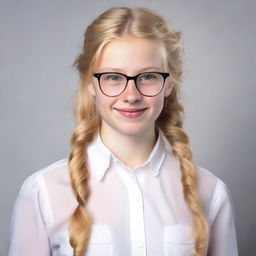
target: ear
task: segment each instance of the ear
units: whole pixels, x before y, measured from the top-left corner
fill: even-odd
[[[167,80],[166,83],[164,94],[165,97],[168,97],[170,95],[173,88],[173,83],[169,80]]]
[[[93,85],[91,81],[88,85],[88,91],[91,96],[95,96],[96,95],[94,86]]]

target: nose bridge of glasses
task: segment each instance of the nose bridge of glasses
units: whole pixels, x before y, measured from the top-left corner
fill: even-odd
[[[133,81],[132,84],[133,89],[136,89],[137,91],[137,81],[138,75],[134,76],[126,76],[127,82],[126,83],[126,87],[128,87],[130,81]]]
[[[133,76],[129,76],[125,75],[125,76],[127,80],[127,85],[131,79],[132,80],[133,80],[136,85],[137,79],[139,75]]]
[[[137,87],[137,81],[138,75],[134,76],[129,76],[125,75],[126,79],[126,84],[125,88],[123,92],[125,93],[123,94],[130,95],[132,92],[132,94],[136,93],[135,94],[139,95],[141,94]],[[130,82],[131,80],[132,81],[131,83],[133,84],[130,84]]]

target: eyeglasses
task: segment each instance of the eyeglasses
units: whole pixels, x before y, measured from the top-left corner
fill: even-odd
[[[94,73],[93,76],[97,78],[101,92],[105,95],[110,97],[114,97],[119,95],[124,92],[127,86],[129,80],[134,80],[137,90],[143,95],[149,97],[153,97],[159,94],[163,89],[166,78],[169,77],[169,73],[159,72],[147,72],[141,73],[135,76],[128,76],[124,74],[116,72],[104,72],[102,73]]]

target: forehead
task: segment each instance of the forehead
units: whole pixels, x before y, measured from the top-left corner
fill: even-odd
[[[144,69],[154,69],[161,70],[165,69],[165,61],[163,47],[159,46],[161,45],[152,40],[144,39],[133,37],[126,37],[117,39],[116,39],[105,45],[98,60],[97,71],[101,72],[111,70],[109,69],[124,71],[131,75]]]

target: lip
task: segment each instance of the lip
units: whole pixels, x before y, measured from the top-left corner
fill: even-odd
[[[136,118],[142,115],[147,108],[114,108],[118,113],[125,117],[132,118]]]

